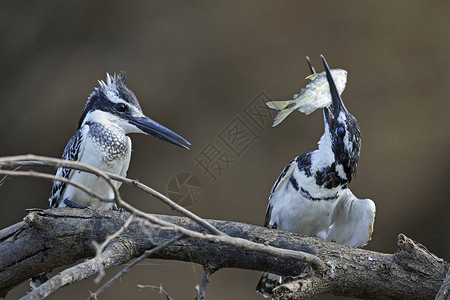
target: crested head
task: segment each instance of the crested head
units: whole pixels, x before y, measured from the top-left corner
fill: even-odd
[[[99,89],[112,101],[115,102],[114,100],[123,101],[140,108],[139,103],[136,97],[132,91],[126,87],[126,75],[125,71],[121,71],[119,74],[115,74],[115,72],[113,76],[108,75],[110,74],[106,72],[106,83],[101,80],[99,81],[100,87]]]
[[[87,124],[98,123],[104,125],[113,126],[125,135],[129,133],[141,133],[151,135],[168,142],[184,148],[188,149],[189,142],[179,135],[167,128],[147,117],[143,112],[136,97],[132,91],[128,89],[125,83],[125,71],[111,76],[107,73],[106,82],[99,81],[100,87],[95,88],[89,97],[77,126],[77,130]]]
[[[142,110],[136,97],[132,91],[126,86],[126,73],[122,71],[118,74],[111,75],[106,72],[106,83],[102,80],[98,81],[100,86],[95,88],[89,97],[77,126],[77,130],[81,127],[88,113],[97,110],[109,112],[115,112],[114,105],[121,103],[133,108],[135,110],[142,113]]]

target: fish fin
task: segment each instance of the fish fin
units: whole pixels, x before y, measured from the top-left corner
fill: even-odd
[[[305,79],[308,79],[312,81],[313,80],[320,74],[316,73],[314,74],[312,74],[306,77]]]
[[[292,100],[288,100],[284,101],[276,101],[266,102],[266,104],[269,108],[277,110],[282,110],[288,105],[294,101]]]

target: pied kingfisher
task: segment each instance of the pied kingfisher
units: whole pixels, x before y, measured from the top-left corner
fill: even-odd
[[[137,99],[133,92],[125,84],[125,72],[113,76],[107,75],[106,83],[99,80],[100,87],[96,88],[89,97],[77,126],[77,131],[65,148],[62,159],[81,162],[107,172],[125,176],[129,166],[131,155],[131,140],[126,134],[131,133],[142,133],[151,135],[178,146],[188,149],[189,142],[182,137],[144,115]],[[113,202],[103,202],[91,196],[71,185],[62,182],[54,181],[49,201],[52,208],[69,206],[74,207],[85,207],[90,206],[97,209],[108,209],[116,207]],[[108,199],[113,199],[113,191],[106,181],[92,174],[67,168],[58,168],[56,176],[67,178],[85,186],[99,195],[104,196]],[[116,187],[120,188],[121,182],[116,182]]]
[[[317,150],[300,155],[287,164],[271,190],[265,221],[265,227],[283,230],[321,238],[354,247],[362,247],[371,239],[375,215],[375,203],[369,199],[359,199],[353,195],[348,186],[355,172],[360,153],[360,130],[357,120],[346,108],[338,92],[325,58],[322,57],[332,99],[332,105],[323,109],[325,128],[325,132],[319,141]],[[266,297],[271,297],[273,288],[282,282],[282,278],[276,274],[264,273],[256,289]],[[310,65],[311,71],[315,69]]]

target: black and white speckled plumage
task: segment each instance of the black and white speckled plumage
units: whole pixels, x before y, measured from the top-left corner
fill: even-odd
[[[134,106],[136,110],[141,110],[137,98],[125,85],[125,73],[121,72],[120,74],[111,76],[107,73],[107,82],[100,81],[100,87],[94,89],[94,91],[89,97],[77,126],[77,130],[75,134],[69,141],[62,155],[62,159],[74,161],[85,161],[90,154],[83,151],[86,144],[92,144],[98,148],[98,161],[104,161],[108,166],[115,162],[126,163],[126,157],[130,151],[125,131],[121,128],[119,124],[115,124],[113,119],[109,120],[105,115],[101,116],[98,112],[108,113],[112,116],[119,114],[115,109],[117,103],[124,102]],[[66,192],[67,184],[55,181],[53,185],[49,201],[52,208],[60,206],[65,199],[78,203],[77,199],[70,199],[75,197],[72,192],[68,194]],[[81,172],[65,168],[58,168],[56,176],[71,179],[75,171],[77,175]],[[93,117],[98,114],[101,117]],[[108,167],[104,171],[110,171]],[[113,205],[105,205],[109,207]],[[87,176],[93,176],[85,174]]]
[[[62,159],[77,161],[106,172],[126,176],[131,156],[131,140],[126,134],[133,133],[142,133],[154,136],[176,145],[187,149],[188,142],[180,136],[144,115],[137,99],[133,92],[126,87],[125,80],[125,73],[123,72],[117,75],[111,76],[107,74],[106,82],[99,81],[100,87],[94,89],[87,101],[77,125],[77,131],[67,144]],[[51,194],[49,199],[51,207],[63,207],[67,205],[82,207],[89,205],[98,209],[108,209],[114,206],[113,202],[102,201],[85,193],[72,185],[59,182],[54,182]],[[59,168],[56,175],[78,183],[104,198],[113,200],[113,190],[104,180],[86,172],[64,168]],[[115,187],[120,188],[121,183],[117,182]]]
[[[294,232],[306,235],[316,236],[329,240],[355,247],[363,246],[370,240],[373,227],[375,212],[375,204],[369,199],[357,199],[347,187],[355,173],[360,154],[361,141],[359,125],[355,117],[346,109],[342,100],[331,77],[328,67],[324,59],[324,62],[333,102],[332,107],[323,109],[325,125],[325,132],[319,142],[319,149],[300,155],[286,165],[271,190],[265,218],[265,226],[270,228]],[[272,289],[282,281],[280,276],[265,272],[262,276],[256,290],[266,297],[271,297]]]
[[[117,127],[111,126],[106,126],[102,124],[95,122],[90,122],[86,124],[90,126],[89,127],[88,135],[98,146],[105,155],[101,158],[105,161],[113,161],[119,159],[123,159],[127,154],[129,150],[128,147],[126,137]]]
[[[62,156],[62,160],[77,161],[78,157],[81,141],[82,141],[82,136],[81,131],[77,131],[75,135],[71,138],[66,146]],[[61,199],[62,194],[66,186],[66,183],[55,181],[53,184],[50,197],[49,199],[50,203],[50,207],[53,208],[57,207]],[[65,168],[58,168],[56,176],[68,179],[71,169]]]

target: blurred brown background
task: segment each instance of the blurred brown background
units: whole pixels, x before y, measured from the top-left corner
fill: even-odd
[[[131,1],[80,1],[63,4],[59,1],[3,1],[0,5],[1,42],[0,47],[0,126],[0,155],[35,154],[59,157],[72,134],[88,95],[107,72],[128,71],[128,85],[136,94],[145,113],[188,139],[193,144],[190,152],[141,134],[132,136],[134,151],[128,175],[164,192],[170,179],[181,171],[193,174],[202,182],[202,197],[191,209],[202,217],[232,220],[262,225],[270,188],[286,163],[299,154],[315,149],[323,130],[323,117],[319,111],[308,117],[296,112],[278,127],[259,129],[246,118],[244,109],[262,90],[273,99],[288,99],[307,83],[304,79],[309,72],[304,56],[309,55],[318,70],[322,71],[319,55],[324,54],[332,68],[343,68],[349,71],[348,85],[343,97],[347,107],[359,120],[363,141],[357,176],[350,186],[356,196],[373,199],[377,206],[374,238],[365,248],[385,252],[395,252],[397,235],[400,231],[419,241],[440,257],[450,260],[448,176],[449,164],[450,22],[448,1],[379,1],[375,2],[339,1],[240,2],[174,1],[145,2]],[[148,261],[134,269],[105,293],[101,299],[164,299],[154,291],[137,289],[136,284],[161,284],[176,299],[193,299],[202,275],[201,267],[187,263],[158,261]],[[195,164],[194,158],[232,122],[239,115],[251,125],[258,137],[214,183]],[[51,183],[35,179],[13,178],[0,187],[1,229],[19,221],[25,216],[25,208],[47,207]],[[254,291],[260,272],[237,270],[222,270],[213,275],[208,290],[208,299],[261,299]],[[173,213],[156,201],[124,186],[121,193],[134,205],[152,212]],[[58,292],[48,299],[84,299],[98,286],[90,279]],[[8,300],[24,294],[27,288],[25,284],[9,294]],[[109,277],[119,269],[108,271]]]

